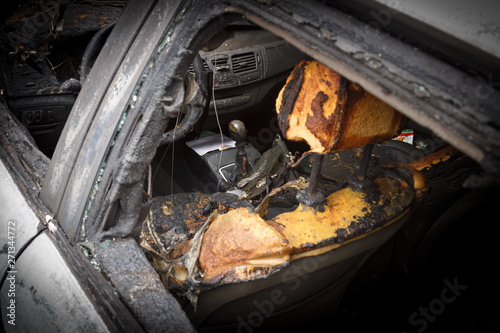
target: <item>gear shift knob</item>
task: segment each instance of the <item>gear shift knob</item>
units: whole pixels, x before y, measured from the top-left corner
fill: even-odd
[[[249,171],[250,166],[247,160],[247,155],[245,149],[247,134],[247,130],[245,125],[242,121],[238,120],[232,120],[229,124],[229,132],[230,136],[236,143],[237,151],[236,155],[235,166],[232,173],[230,177],[230,181],[234,184],[239,176],[246,176],[250,170]]]
[[[247,130],[245,125],[242,121],[238,120],[232,120],[229,124],[229,133],[231,137],[236,143],[243,142],[246,140],[247,136]]]

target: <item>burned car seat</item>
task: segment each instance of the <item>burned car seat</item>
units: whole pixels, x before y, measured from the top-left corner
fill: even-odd
[[[202,328],[255,327],[262,325],[279,325],[330,312],[335,309],[349,283],[367,258],[399,229],[409,215],[413,204],[425,187],[425,178],[410,166],[401,163],[386,167],[374,166],[370,157],[374,143],[394,137],[401,130],[402,115],[355,84],[315,61],[302,61],[294,69],[275,102],[283,137],[289,140],[305,140],[311,149],[293,163],[288,163],[287,168],[296,170],[283,184],[250,199],[240,180],[235,186],[241,191],[211,194],[183,193],[155,198],[141,230],[141,245],[152,253],[153,263],[161,274],[164,284],[178,295],[194,325]]]

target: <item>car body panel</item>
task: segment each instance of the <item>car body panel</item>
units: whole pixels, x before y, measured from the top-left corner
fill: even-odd
[[[42,179],[49,160],[37,148],[29,133],[4,104],[0,104],[0,209],[1,213],[0,218],[0,245],[1,249],[0,256],[0,276],[4,276],[9,264],[15,263],[15,258],[46,225],[45,216],[51,214],[38,200],[40,177]]]
[[[0,182],[2,189],[0,192],[0,206],[1,216],[0,225],[2,229],[0,233],[0,245],[3,249],[0,253],[0,276],[3,276],[8,269],[9,263],[15,262],[15,257],[38,233],[43,224],[33,210],[32,206],[29,201],[25,198],[13,180],[11,175],[2,160],[0,160]]]
[[[70,246],[66,236],[52,213],[39,198],[39,185],[43,180],[46,168],[47,161],[34,144],[25,129],[2,103],[0,109],[1,126],[0,139],[0,227],[4,230],[0,232],[2,251],[0,257],[1,263],[0,280],[3,328],[7,331],[64,331],[70,329],[79,330],[114,331],[128,329],[140,332],[142,328],[118,299],[102,276],[92,267],[81,251]]]
[[[406,0],[395,1],[385,0],[336,0],[329,3],[342,9],[367,23],[371,28],[383,30],[402,37],[408,42],[412,43],[417,47],[443,57],[458,67],[471,69],[479,74],[497,77],[500,73],[500,37],[496,32],[500,25],[497,14],[498,6],[495,1],[487,0],[480,0],[472,2],[458,2],[451,0],[442,0],[438,2],[431,0],[416,1]]]
[[[76,331],[108,332],[110,331],[98,310],[91,300],[84,287],[69,268],[65,258],[65,254],[57,250],[47,230],[34,240],[16,261],[15,266],[15,273],[8,273],[1,291],[2,309],[2,319],[7,318],[11,319],[7,314],[11,312],[7,307],[14,303],[15,309],[14,326],[7,322],[4,326],[7,332],[32,331],[42,331],[49,332],[63,331],[67,332]],[[15,293],[10,292],[12,284],[15,284]]]

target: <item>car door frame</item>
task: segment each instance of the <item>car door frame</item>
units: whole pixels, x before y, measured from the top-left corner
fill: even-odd
[[[108,283],[96,270],[80,250],[70,245],[69,240],[50,210],[40,199],[39,193],[49,159],[39,151],[31,137],[24,127],[2,103],[0,113],[1,120],[0,161],[0,169],[2,181],[2,194],[4,199],[0,225],[7,236],[1,245],[6,251],[6,265],[2,265],[0,273],[0,281],[2,305],[2,323],[5,331],[17,330],[21,328],[27,330],[37,330],[45,325],[63,330],[68,327],[84,329],[90,327],[97,328],[93,325],[101,322],[101,331],[143,331],[142,327],[131,313],[123,304]],[[57,294],[57,302],[46,302]],[[89,323],[89,318],[93,318],[94,323]]]

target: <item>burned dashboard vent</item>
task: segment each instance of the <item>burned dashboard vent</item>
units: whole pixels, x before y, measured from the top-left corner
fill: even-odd
[[[255,55],[252,51],[248,53],[244,53],[232,56],[232,61],[233,73],[237,74],[249,71],[254,70],[257,68],[257,64]]]
[[[229,65],[229,57],[226,55],[223,56],[219,55],[211,58],[205,57],[204,56],[203,66],[205,71],[209,72],[213,70],[214,67],[217,71],[229,70],[230,66]],[[194,74],[194,70],[193,65],[191,65],[188,70],[191,74]]]
[[[214,68],[218,71],[225,70],[229,70],[229,57],[226,55],[219,55],[214,57],[208,58],[206,58],[206,62],[210,61],[210,68],[207,70],[211,70]]]

